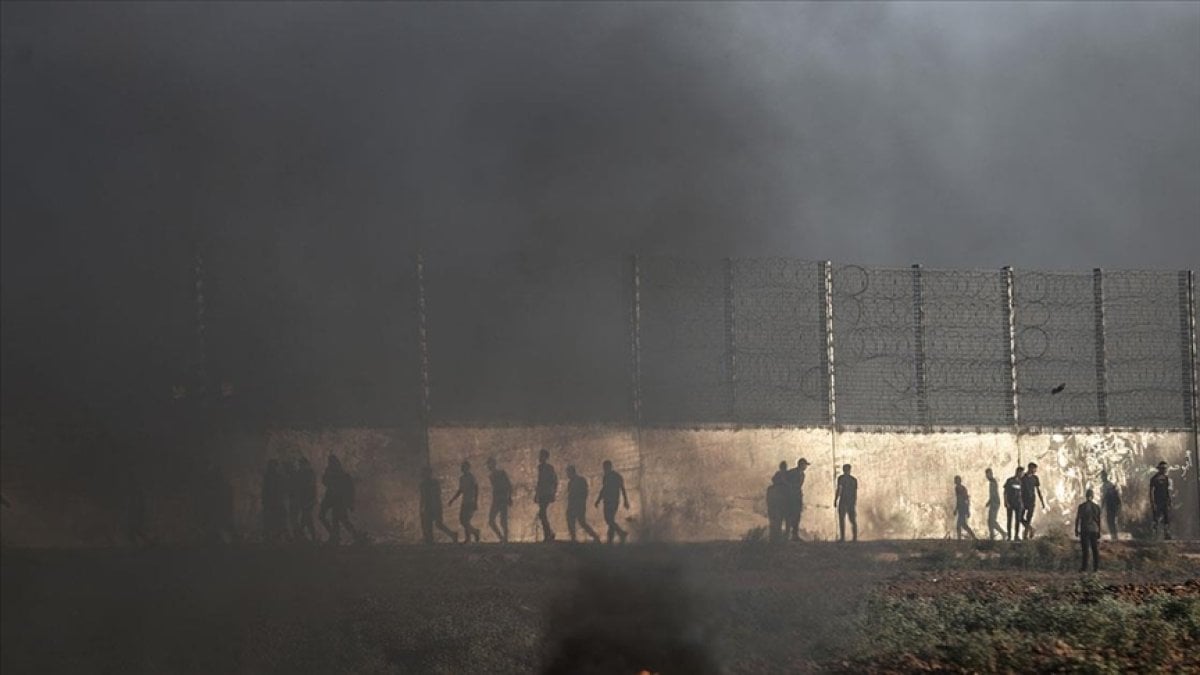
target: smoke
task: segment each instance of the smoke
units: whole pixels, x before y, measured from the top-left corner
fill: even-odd
[[[1194,263],[1200,243],[1200,8],[1193,4],[777,3],[753,4],[314,4],[23,4],[3,5],[3,329],[5,410],[87,405],[103,417],[148,418],[195,361],[192,255],[204,251],[208,274],[209,366],[255,414],[292,423],[402,424],[415,408],[412,255],[420,247],[429,254],[435,392],[508,402],[488,414],[544,410],[554,399],[609,419],[625,411],[618,398],[623,333],[619,257],[634,252],[691,256],[786,255],[876,264],[958,267],[1183,267]],[[582,260],[601,268],[551,304],[537,283]],[[521,307],[567,306],[531,318]]]

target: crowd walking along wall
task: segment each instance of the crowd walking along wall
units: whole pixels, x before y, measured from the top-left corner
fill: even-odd
[[[809,460],[802,527],[811,538],[834,538],[833,480],[843,462],[852,464],[860,481],[859,518],[863,538],[943,537],[953,532],[953,475],[961,475],[971,494],[975,530],[986,532],[987,467],[1002,481],[1020,464],[1037,461],[1048,508],[1033,521],[1043,531],[1070,531],[1075,506],[1105,468],[1124,493],[1128,526],[1135,531],[1147,522],[1147,482],[1157,461],[1168,461],[1174,487],[1173,534],[1200,538],[1200,492],[1197,474],[1196,299],[1194,272],[1155,271],[883,268],[782,258],[694,260],[665,257],[557,261],[543,265],[526,257],[478,265],[415,256],[396,306],[376,318],[396,348],[379,373],[340,373],[336,406],[320,406],[319,380],[308,395],[289,398],[301,380],[225,400],[257,421],[220,441],[236,486],[238,519],[248,532],[257,528],[260,471],[267,458],[305,454],[319,471],[335,451],[359,481],[359,517],[378,540],[415,541],[418,470],[432,465],[447,499],[456,487],[461,461],[469,460],[482,487],[480,528],[490,499],[485,460],[494,455],[517,486],[511,524],[514,540],[535,539],[533,488],[537,450],[547,448],[561,478],[570,463],[598,490],[602,460],[611,459],[627,481],[632,509],[621,513],[642,537],[685,540],[737,538],[765,522],[765,490],[780,461]],[[205,317],[210,340],[234,340],[221,326],[218,293]],[[328,330],[369,331],[370,320],[348,316]],[[286,399],[310,402],[312,411],[287,416]],[[20,471],[5,465],[7,499]],[[372,387],[359,397],[348,383],[361,380]],[[564,518],[563,494],[552,517]]]

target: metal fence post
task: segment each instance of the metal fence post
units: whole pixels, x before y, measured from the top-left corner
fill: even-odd
[[[1095,345],[1095,361],[1097,396],[1097,409],[1101,427],[1108,428],[1109,422],[1107,399],[1107,374],[1106,370],[1107,354],[1106,348],[1103,273],[1100,268],[1094,268],[1093,274],[1094,321]]]
[[[724,291],[726,367],[727,371],[726,375],[728,390],[728,411],[729,419],[736,423],[738,419],[737,410],[737,352],[735,322],[734,287],[734,262],[732,258],[726,258],[724,267],[725,281]]]
[[[827,421],[832,430],[837,425],[834,356],[833,303],[832,270],[831,261],[824,261],[819,264],[819,289],[822,295],[821,312],[821,328],[823,333],[824,345],[822,364],[826,380],[825,397]]]
[[[1186,307],[1181,307],[1181,318],[1182,337],[1187,342],[1183,345],[1185,394],[1188,399],[1185,413],[1190,421],[1193,438],[1193,451],[1192,462],[1194,467],[1200,467],[1200,403],[1197,399],[1200,388],[1197,382],[1197,361],[1198,357],[1195,282],[1195,273],[1191,269],[1180,273],[1181,293],[1181,303],[1186,303]],[[1196,472],[1196,479],[1198,516],[1200,516],[1200,472]]]
[[[639,517],[644,523],[647,517],[646,502],[646,493],[644,477],[644,465],[641,438],[643,416],[642,405],[641,370],[641,272],[640,257],[636,254],[632,256],[630,307],[631,411],[634,425],[633,438],[638,463],[637,468]]]
[[[1019,407],[1019,390],[1017,380],[1017,374],[1015,352],[1016,347],[1015,326],[1014,278],[1012,266],[1004,266],[1002,270],[1004,313],[1006,336],[1004,343],[1004,350],[1009,366],[1011,411],[1010,420],[1019,435],[1020,424]]]
[[[418,252],[416,258],[417,304],[420,393],[420,417],[422,449],[427,466],[431,464],[430,432],[431,413],[430,366],[424,267],[424,252]]]
[[[912,280],[914,311],[914,352],[917,398],[917,409],[919,425],[927,429],[930,425],[929,410],[927,396],[927,380],[925,343],[923,284],[920,264],[912,264]]]

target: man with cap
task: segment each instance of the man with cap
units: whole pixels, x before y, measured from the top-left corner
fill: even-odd
[[[787,484],[787,501],[786,514],[788,519],[787,526],[792,541],[800,541],[799,528],[803,507],[803,488],[806,476],[806,469],[810,463],[804,458],[799,458],[795,468],[786,472]]]
[[[543,530],[543,542],[551,542],[555,540],[555,533],[551,527],[547,511],[556,498],[558,483],[557,475],[553,467],[548,461],[550,452],[543,448],[539,453],[539,459],[537,469],[537,480],[534,495],[534,500],[538,507],[537,517]]]
[[[849,519],[852,530],[852,540],[857,542],[856,504],[858,483],[857,479],[851,475],[851,464],[842,465],[843,474],[837,477],[835,492],[834,506],[838,514],[839,542],[845,542],[845,521]]]
[[[1167,540],[1171,539],[1169,531],[1170,510],[1171,510],[1170,480],[1167,474],[1168,464],[1164,461],[1160,461],[1157,466],[1157,472],[1150,478],[1150,496],[1154,530],[1157,534],[1161,523],[1163,538]]]

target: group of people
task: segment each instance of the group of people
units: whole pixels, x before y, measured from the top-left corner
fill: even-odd
[[[603,473],[600,490],[592,506],[603,506],[604,519],[608,527],[607,542],[611,545],[616,537],[623,544],[629,534],[616,521],[617,512],[622,504],[627,511],[630,507],[623,476],[613,468],[611,460],[605,460],[602,465]],[[424,467],[420,487],[420,516],[423,538],[426,543],[434,543],[435,528],[454,541],[459,542],[459,534],[444,523],[441,485],[429,467]],[[571,541],[576,543],[578,531],[582,531],[595,542],[600,542],[600,537],[587,521],[589,486],[585,477],[579,474],[574,464],[566,467],[566,522]],[[488,458],[487,463],[491,488],[491,502],[488,519],[489,527],[500,543],[509,541],[508,511],[513,504],[514,487],[506,472],[499,467],[495,458]],[[551,542],[557,538],[550,521],[549,509],[557,500],[559,489],[557,472],[549,460],[550,452],[543,448],[539,453],[533,499],[538,508],[537,523],[540,527],[542,541]],[[459,500],[459,521],[463,529],[462,543],[481,541],[481,532],[472,522],[479,505],[479,484],[468,461],[463,461],[460,466],[458,489],[446,504],[452,505]]]
[[[315,472],[307,458],[302,455],[293,460],[269,460],[263,475],[260,495],[263,533],[263,540],[268,543],[318,540],[312,513],[317,506],[317,492]],[[337,456],[330,454],[321,482],[325,488],[318,511],[318,518],[328,534],[327,543],[337,545],[341,540],[341,529],[345,528],[354,542],[362,542],[365,536],[349,519],[354,509],[355,493],[354,479],[344,468]]]
[[[781,461],[766,494],[769,526],[769,540],[782,541],[789,538],[793,541],[800,541],[800,525],[804,501],[803,491],[807,468],[810,464],[806,458],[799,458],[794,468],[789,468],[786,461]],[[856,511],[858,480],[851,473],[851,464],[844,464],[836,481],[834,503],[838,516],[838,541],[846,541],[846,525],[848,521],[851,528],[851,541],[857,541],[858,533]]]

